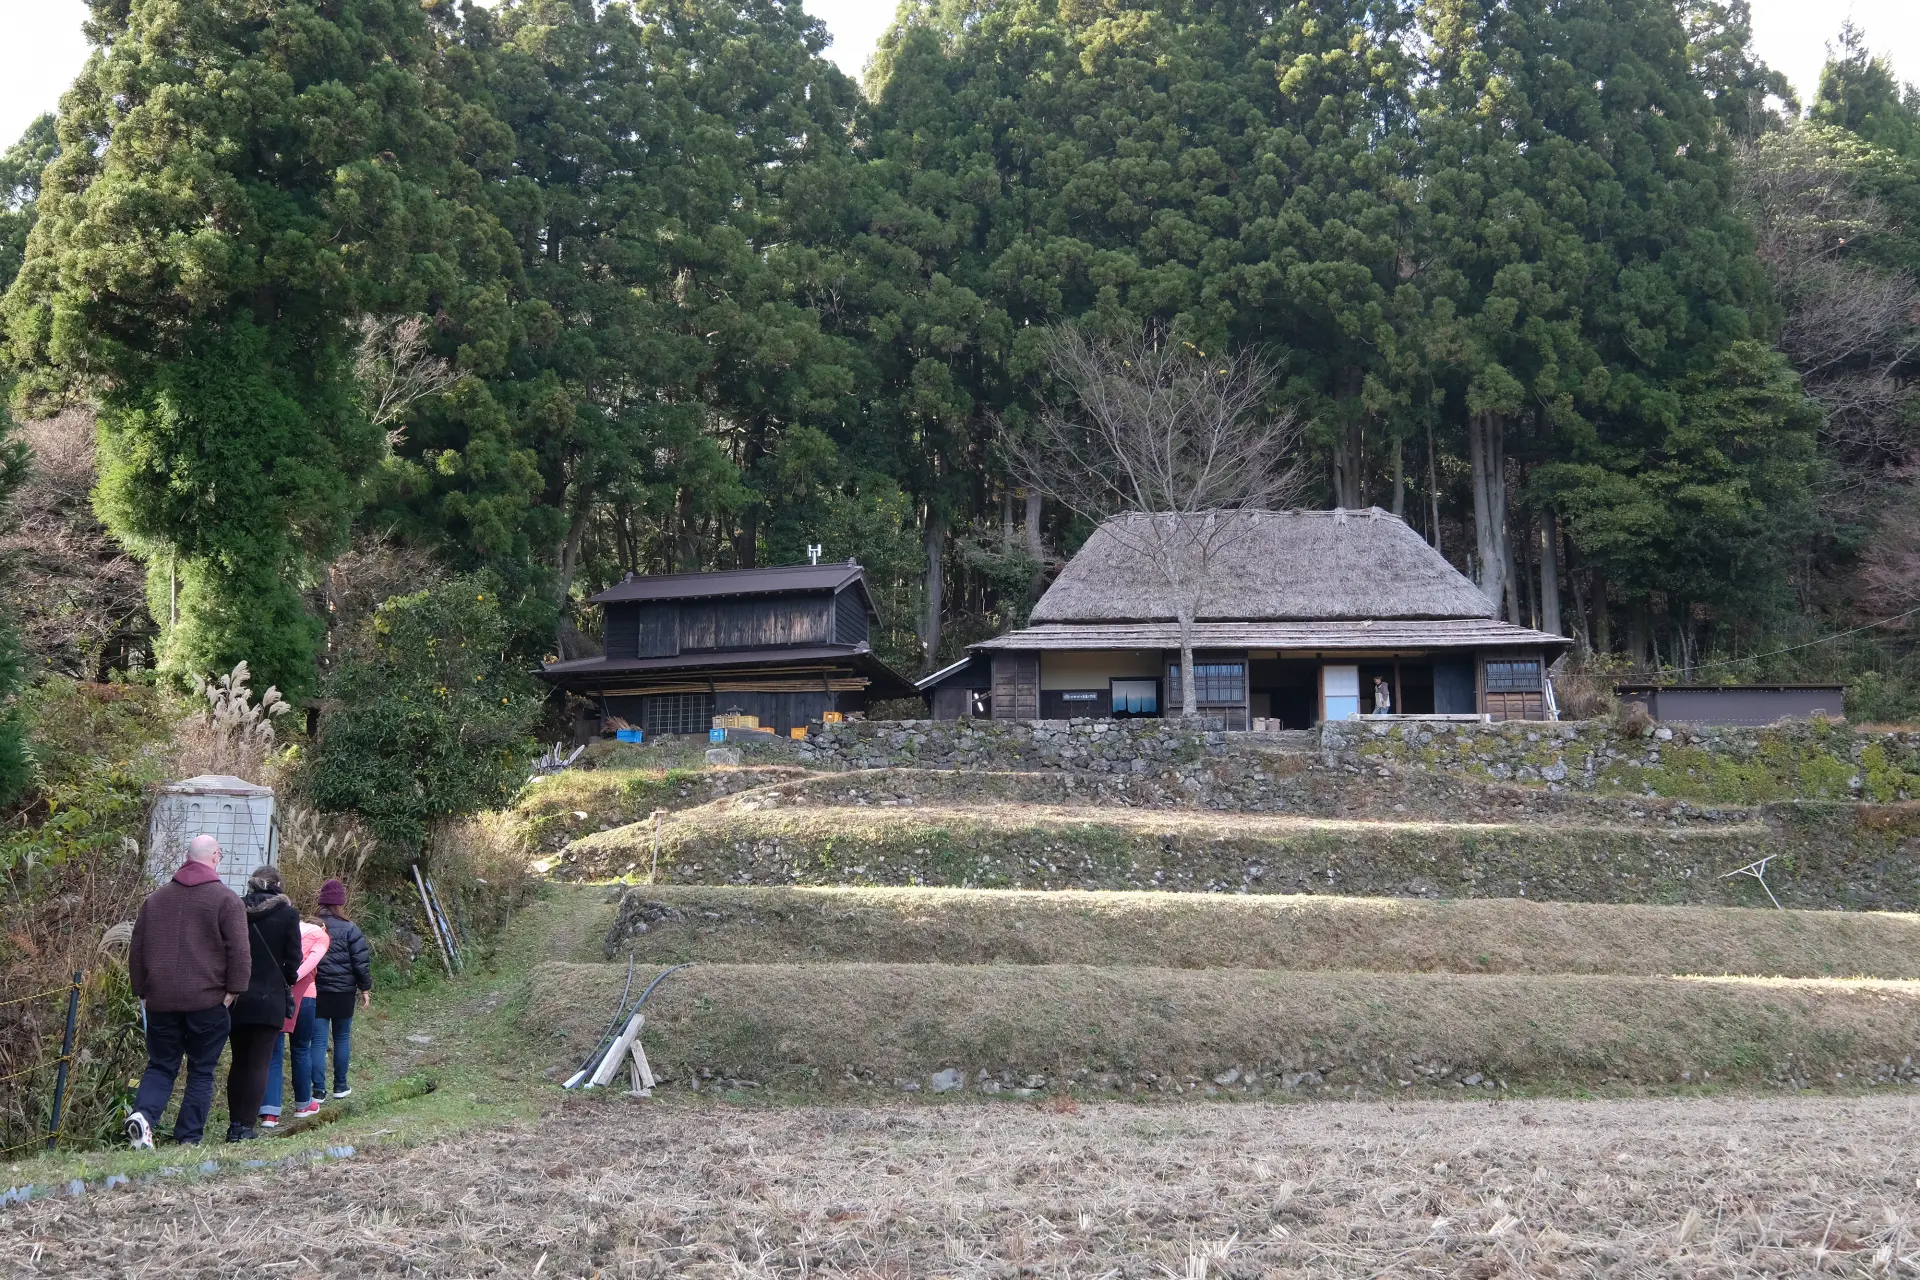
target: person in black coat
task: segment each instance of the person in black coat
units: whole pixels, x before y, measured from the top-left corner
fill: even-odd
[[[348,1078],[351,1042],[351,1028],[356,992],[362,1009],[371,1007],[371,949],[362,931],[345,914],[346,887],[340,880],[329,879],[319,893],[319,916],[332,941],[316,972],[316,1017],[311,1055],[316,1078],[322,1075],[329,1039],[333,1050],[333,1099],[350,1097]]]
[[[248,879],[248,892],[242,899],[246,909],[252,964],[248,990],[231,1004],[231,1059],[227,1091],[230,1119],[228,1142],[253,1139],[276,1038],[283,1033],[293,983],[297,980],[301,957],[300,914],[283,891],[280,873],[271,864],[256,869]]]

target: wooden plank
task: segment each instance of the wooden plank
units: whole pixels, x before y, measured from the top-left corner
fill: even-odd
[[[605,1087],[622,1065],[644,1022],[644,1014],[635,1012],[622,1032],[589,1079],[587,1087]]]
[[[630,1073],[631,1095],[641,1097],[650,1097],[656,1082],[637,1035],[630,1047],[629,1069]]]

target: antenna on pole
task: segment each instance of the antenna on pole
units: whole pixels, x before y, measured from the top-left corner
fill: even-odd
[[[809,544],[807,548],[810,564],[816,566],[818,565],[823,549],[822,544]]]

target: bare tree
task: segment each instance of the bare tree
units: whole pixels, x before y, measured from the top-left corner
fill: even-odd
[[[52,417],[21,422],[16,436],[31,452],[31,468],[14,498],[8,527],[0,531],[0,566],[5,568],[25,646],[39,669],[60,672],[83,680],[104,679],[108,669],[137,657],[154,628],[148,614],[145,568],[116,542],[95,513],[90,499],[95,482],[95,419],[91,410],[71,409]]]
[[[1148,567],[1164,591],[1168,609],[1180,626],[1181,714],[1197,714],[1192,632],[1212,568],[1252,527],[1239,513],[1290,507],[1306,485],[1294,458],[1304,427],[1292,411],[1272,407],[1278,384],[1273,368],[1255,355],[1217,353],[1143,333],[1124,340],[1091,339],[1073,328],[1055,329],[1046,347],[1048,373],[1066,398],[1042,413],[1029,433],[1006,433],[1014,463],[1029,491],[1097,523]]]
[[[1910,465],[1913,446],[1908,416],[1916,393],[1912,373],[1920,352],[1920,280],[1908,272],[1883,268],[1859,257],[1858,250],[1896,229],[1890,212],[1859,181],[1853,168],[1813,131],[1797,129],[1764,138],[1748,150],[1742,167],[1742,203],[1758,232],[1758,252],[1786,312],[1778,344],[1825,412],[1825,442],[1847,465],[1841,473],[1856,491],[1829,495],[1830,508],[1856,515],[1873,504],[1877,490]]]
[[[374,425],[386,428],[389,449],[397,447],[404,438],[404,429],[394,425],[415,403],[448,390],[460,377],[450,362],[435,355],[427,343],[427,320],[419,316],[382,319],[370,315],[361,317],[358,327],[361,337],[356,353],[354,370],[364,408]]]

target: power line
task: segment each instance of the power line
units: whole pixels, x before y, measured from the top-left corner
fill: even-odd
[[[1682,668],[1680,674],[1684,675],[1714,667],[1746,662],[1752,662],[1813,647],[1900,621],[1920,613],[1920,605],[1901,613],[1804,643],[1754,655],[1730,658]]]

